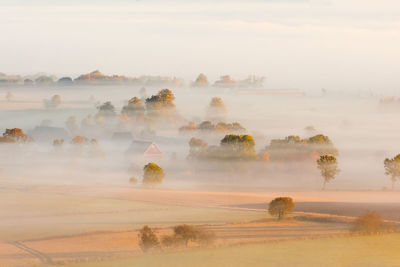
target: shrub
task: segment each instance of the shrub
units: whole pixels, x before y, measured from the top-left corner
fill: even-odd
[[[374,211],[370,211],[358,217],[354,223],[352,230],[354,232],[356,232],[366,234],[370,234],[378,232],[383,229],[384,223],[380,215]]]

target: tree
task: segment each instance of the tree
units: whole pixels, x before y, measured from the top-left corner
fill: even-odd
[[[185,245],[185,247],[188,247],[188,242],[191,241],[195,241],[198,237],[198,233],[199,233],[198,229],[195,226],[184,224],[176,226],[175,225],[174,230],[175,238],[177,238],[181,240]]]
[[[143,115],[145,110],[144,106],[143,106],[142,102],[139,98],[135,97],[134,97],[128,101],[128,105],[124,106],[122,109],[121,113],[124,114],[125,114],[132,118],[137,116],[139,115]]]
[[[400,153],[393,158],[391,159],[386,158],[384,161],[385,174],[391,176],[392,185],[392,189],[394,189],[395,183],[399,178],[400,180]]]
[[[151,162],[144,166],[144,168],[143,183],[148,184],[160,184],[165,176],[165,174],[162,168],[156,164],[152,162]]]
[[[31,137],[23,133],[22,129],[18,128],[15,128],[11,129],[6,129],[6,131],[4,132],[2,137],[0,137],[0,143],[19,143],[32,142],[33,140]]]
[[[249,159],[253,159],[257,158],[255,148],[255,142],[251,135],[239,135],[231,134],[226,136],[221,140],[221,144],[222,152],[225,157],[241,159],[247,160]]]
[[[317,161],[317,165],[321,172],[321,174],[324,179],[322,190],[325,190],[326,183],[335,178],[336,174],[340,173],[339,172],[337,161],[335,157],[331,155],[322,155]]]
[[[308,139],[307,142],[319,155],[325,155],[327,154],[335,156],[339,155],[337,150],[333,145],[329,137],[321,134],[320,134],[313,136]]]
[[[218,121],[223,121],[226,119],[227,111],[226,107],[221,98],[217,97],[213,97],[208,107],[206,117],[211,120],[215,122]]]
[[[175,99],[175,97],[171,90],[167,89],[162,89],[164,90],[159,91],[157,95],[153,95],[150,97],[146,99],[146,107],[148,115],[158,117],[170,117],[174,115],[175,115],[175,105],[173,102]]]
[[[60,106],[62,102],[61,97],[60,95],[55,95],[49,100],[45,99],[44,102],[45,107],[50,109],[59,107]]]
[[[208,87],[209,84],[207,76],[202,73],[200,73],[195,82],[192,83],[192,86],[195,87]]]
[[[367,212],[356,219],[353,226],[352,231],[361,233],[366,234],[370,234],[378,232],[382,227],[384,223],[381,217],[377,212],[371,211],[372,212]]]
[[[116,115],[115,108],[110,101],[104,103],[98,107],[99,113],[101,115],[105,117],[111,117]]]
[[[208,145],[204,140],[196,138],[193,137],[189,142],[190,149],[188,158],[191,159],[197,158],[202,156],[202,155],[208,146]]]
[[[142,250],[145,252],[149,251],[151,249],[155,248],[159,246],[159,242],[158,238],[154,232],[150,227],[146,225],[140,231],[138,235],[139,239],[139,244]]]
[[[72,134],[76,134],[78,133],[78,129],[77,120],[75,116],[70,116],[67,120],[66,122],[66,126],[70,133]]]
[[[276,198],[270,202],[268,212],[273,216],[278,216],[278,220],[280,220],[288,213],[292,212],[294,205],[293,199],[289,197],[279,197],[277,198]]]

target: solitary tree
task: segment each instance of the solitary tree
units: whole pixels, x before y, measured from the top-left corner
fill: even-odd
[[[294,207],[294,203],[292,198],[288,197],[279,197],[277,198],[276,198],[270,202],[268,212],[273,216],[278,216],[278,220],[281,220],[286,214],[291,212],[292,211]]]
[[[331,155],[322,155],[317,161],[318,168],[320,169],[321,173],[321,174],[324,179],[322,190],[325,190],[326,183],[335,178],[336,174],[338,174],[340,170],[338,168],[336,157],[335,157]]]
[[[182,241],[185,245],[187,248],[189,240],[190,241],[194,241],[198,238],[199,234],[199,233],[198,229],[194,226],[185,224],[181,225],[179,225],[174,227],[174,230],[175,238],[181,239]]]
[[[139,239],[139,244],[141,248],[144,252],[146,252],[151,249],[159,246],[159,242],[158,238],[154,232],[150,227],[146,225],[140,231],[138,235]]]
[[[165,174],[162,168],[156,164],[152,162],[151,162],[144,166],[144,168],[143,183],[148,184],[160,184],[165,176]]]
[[[400,177],[400,154],[399,154],[392,159],[390,159],[386,158],[384,161],[385,174],[391,176],[392,185],[392,189],[394,189],[395,183]]]
[[[192,86],[195,87],[208,87],[209,84],[207,76],[202,73],[200,73],[195,82],[192,83]]]

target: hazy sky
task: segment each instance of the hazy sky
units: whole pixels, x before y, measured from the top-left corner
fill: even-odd
[[[272,87],[359,89],[400,89],[400,2],[396,0],[302,0],[198,1],[158,1],[154,0],[126,1],[62,0],[56,1],[0,0],[0,72],[30,74],[41,71],[58,75],[64,74],[74,76],[97,69],[107,74],[116,73],[130,75],[153,74],[182,76],[187,79],[194,79],[199,72],[205,72],[212,80],[225,73],[241,79],[250,74],[267,75],[267,86]]]

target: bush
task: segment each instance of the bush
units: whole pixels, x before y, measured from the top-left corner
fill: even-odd
[[[356,232],[364,234],[371,234],[376,233],[383,229],[384,223],[381,217],[378,213],[372,211],[364,214],[358,217],[354,223],[352,230],[354,232]]]

